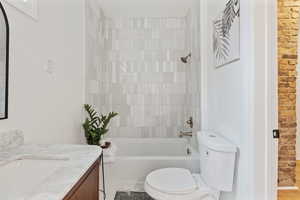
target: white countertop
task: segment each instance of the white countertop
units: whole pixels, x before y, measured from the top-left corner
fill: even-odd
[[[0,144],[0,172],[6,168],[14,162],[22,160],[43,161],[47,168],[45,163],[49,162],[49,171],[53,169],[53,172],[49,172],[47,176],[38,184],[28,191],[24,192],[24,195],[18,196],[18,198],[12,199],[4,199],[7,200],[62,200],[65,196],[88,170],[99,157],[102,152],[98,146],[76,145],[21,145],[17,147],[13,145],[8,148],[1,148]],[[56,160],[61,162],[56,169],[51,168],[51,162]],[[0,178],[0,185],[7,184],[7,172],[6,174],[6,180]],[[30,177],[32,173],[33,178],[36,174],[27,170],[23,172]],[[1,195],[3,192],[0,187],[0,199],[2,200]],[[30,180],[27,180],[28,184],[31,184]],[[0,141],[1,139],[1,132],[0,134]],[[13,185],[8,187],[14,187]]]

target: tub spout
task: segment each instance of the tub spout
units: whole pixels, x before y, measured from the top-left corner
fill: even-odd
[[[189,137],[193,137],[193,132],[186,132],[180,131],[179,137],[181,138],[185,136]]]

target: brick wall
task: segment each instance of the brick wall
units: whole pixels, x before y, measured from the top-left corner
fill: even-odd
[[[297,54],[297,48],[298,26],[299,20],[300,0],[278,0],[278,51],[279,73],[279,126],[281,133],[281,137],[279,141],[279,173],[278,171],[279,179],[279,186],[294,186],[296,181],[295,171],[296,163],[296,133],[297,129],[296,114],[296,76]]]

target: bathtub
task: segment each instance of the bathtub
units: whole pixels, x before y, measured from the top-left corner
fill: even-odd
[[[199,154],[189,143],[187,139],[174,139],[110,139],[118,148],[115,162],[111,163],[105,164],[105,174],[107,193],[107,200],[113,200],[115,195],[116,191],[143,191],[143,186],[145,178],[151,171],[162,168],[175,167],[184,168],[188,169],[194,173],[199,173]]]

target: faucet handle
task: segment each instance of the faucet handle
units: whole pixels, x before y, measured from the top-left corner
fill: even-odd
[[[193,137],[193,132],[192,131],[188,132],[186,132],[180,131],[179,136],[181,138],[186,136],[191,137]]]
[[[185,122],[191,127],[189,128],[193,128],[194,123],[193,122],[193,117],[190,117],[188,121]]]

